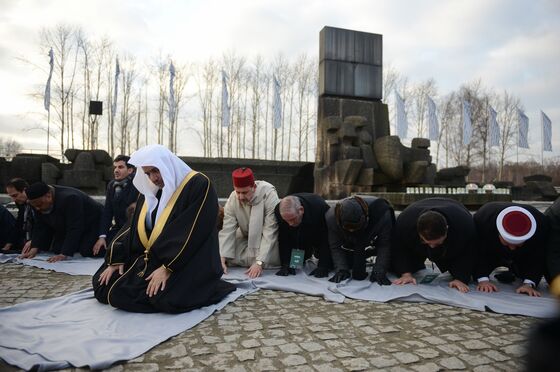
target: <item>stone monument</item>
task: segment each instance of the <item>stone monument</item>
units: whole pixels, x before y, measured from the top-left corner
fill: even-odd
[[[411,148],[404,147],[397,136],[390,136],[388,106],[382,102],[382,35],[329,27],[325,27],[320,31],[319,98],[316,161],[314,173],[314,192],[330,200],[342,198],[354,193],[365,193],[375,191],[401,191],[404,185],[425,183],[432,184],[436,170],[429,153],[429,139],[414,139]]]

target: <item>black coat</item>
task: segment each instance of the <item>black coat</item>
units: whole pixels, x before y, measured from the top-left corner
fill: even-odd
[[[99,301],[127,311],[148,313],[155,312],[179,313],[216,303],[229,293],[235,290],[235,286],[220,279],[223,273],[220,259],[216,223],[218,208],[218,201],[216,191],[210,181],[205,175],[198,173],[193,176],[180,191],[175,203],[169,202],[150,234],[145,227],[144,207],[145,201],[143,194],[138,200],[134,215],[129,223],[122,228],[108,248],[105,262],[93,277],[93,285],[96,297]],[[151,297],[146,296],[149,275],[163,265],[172,272],[164,290]],[[108,285],[99,285],[99,276],[109,264],[120,264],[124,264],[125,273],[121,277],[115,272]]]
[[[545,215],[548,217],[550,225],[550,230],[547,244],[546,255],[546,275],[549,282],[555,277],[560,274],[560,197],[545,211]]]
[[[18,248],[22,246],[25,241],[31,240],[32,234],[32,230],[34,223],[35,215],[35,211],[29,204],[25,203],[23,204],[17,204],[18,211],[16,219],[15,229],[16,231],[11,242],[14,246],[14,248]]]
[[[398,216],[394,230],[392,264],[397,274],[401,275],[407,272],[412,273],[425,268],[424,261],[428,258],[437,265],[441,272],[449,271],[454,278],[466,283],[469,283],[476,254],[474,245],[476,234],[474,223],[470,212],[460,203],[452,199],[440,198],[428,198],[411,204]],[[422,242],[417,231],[417,221],[420,215],[428,211],[436,211],[443,215],[447,221],[448,227],[447,237],[441,247],[431,248]]]
[[[538,285],[544,273],[545,265],[545,246],[549,228],[549,223],[547,218],[535,208],[529,205],[506,202],[492,202],[484,205],[473,215],[478,235],[478,252],[474,275],[475,279],[482,277],[488,277],[494,269],[500,266],[510,267],[515,275],[522,279],[529,279]],[[499,240],[499,233],[496,224],[497,217],[502,210],[511,206],[520,206],[530,212],[536,220],[537,228],[534,235],[519,248],[512,250],[502,245]]]
[[[108,184],[106,192],[106,197],[100,223],[99,235],[107,235],[110,229],[113,230],[118,230],[125,225],[128,219],[127,214],[127,208],[137,200],[138,196],[138,192],[132,182],[132,178],[128,176],[128,180],[125,186],[121,191],[118,196],[115,196],[115,180],[113,180]]]
[[[304,214],[300,225],[296,227],[292,227],[282,219],[279,209],[280,204],[277,205],[274,212],[279,225],[279,246],[281,265],[286,267],[290,265],[291,252],[293,248],[305,250],[307,258],[314,254],[319,260],[318,266],[329,269],[332,264],[328,243],[328,231],[324,216],[329,209],[329,206],[324,199],[317,195],[309,193],[299,193],[291,195],[299,199],[304,209]]]
[[[378,273],[386,273],[389,268],[391,253],[391,237],[393,226],[395,222],[395,217],[393,209],[385,199],[374,197],[361,197],[368,204],[368,225],[359,231],[350,233],[343,230],[336,222],[335,208],[331,208],[326,214],[325,217],[329,233],[329,243],[333,260],[334,266],[336,270],[350,270],[350,261],[347,252],[352,251],[355,253],[359,253],[369,246],[373,247],[377,256],[374,271]],[[355,269],[365,270],[365,255],[361,255],[360,260],[364,259],[364,262],[354,262],[352,266]]]
[[[61,186],[54,186],[54,204],[50,213],[44,214],[39,212],[35,213],[35,225],[33,231],[32,246],[46,251],[50,249],[57,254],[61,253],[67,256],[73,256],[77,251],[84,256],[91,256],[93,247],[98,236],[100,218],[103,206],[78,189]]]
[[[0,205],[0,249],[7,243],[13,243],[17,234],[15,227],[16,221],[13,215],[2,205]]]

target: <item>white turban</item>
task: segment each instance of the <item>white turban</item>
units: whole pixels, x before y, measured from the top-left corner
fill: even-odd
[[[148,145],[134,152],[131,157],[128,163],[137,167],[137,169],[133,182],[138,191],[145,196],[148,209],[146,217],[146,221],[149,227],[153,227],[161,214],[167,205],[172,195],[185,178],[192,170],[189,166],[165,147],[161,145]],[[156,196],[159,189],[140,168],[144,166],[156,167],[160,173],[164,183],[155,220],[152,225],[151,214],[158,202]]]

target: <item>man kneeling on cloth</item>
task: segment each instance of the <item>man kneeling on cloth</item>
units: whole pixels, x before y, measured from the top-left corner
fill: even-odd
[[[229,293],[235,290],[235,286],[220,279],[223,273],[220,259],[216,223],[218,208],[217,194],[209,179],[204,174],[194,171],[162,145],[149,145],[133,153],[129,162],[138,168],[133,183],[140,193],[135,212],[128,224],[121,229],[107,250],[105,262],[93,277],[93,285],[96,297],[99,301],[127,311],[147,313],[156,312],[179,313],[217,303]]]

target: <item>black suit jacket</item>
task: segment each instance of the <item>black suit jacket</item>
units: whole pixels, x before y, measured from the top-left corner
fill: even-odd
[[[555,277],[560,274],[560,197],[545,211],[545,215],[548,217],[550,225],[550,230],[548,240],[546,246],[546,259],[547,279],[549,282]]]
[[[106,192],[106,197],[102,215],[101,217],[99,235],[106,235],[110,229],[114,229],[118,230],[125,225],[128,219],[127,216],[127,208],[138,199],[138,192],[132,182],[132,178],[129,176],[126,186],[121,191],[117,198],[115,195],[114,180],[109,182]]]
[[[310,255],[313,253],[317,255],[320,267],[330,266],[330,254],[328,244],[328,235],[327,226],[324,217],[325,213],[329,210],[329,206],[324,199],[317,195],[309,193],[299,193],[291,195],[299,199],[304,209],[304,214],[300,225],[296,227],[291,227],[281,217],[278,204],[275,208],[274,212],[279,225],[279,247],[282,266],[289,266],[291,250],[295,248],[305,250]]]
[[[46,214],[36,212],[32,241],[32,246],[44,250],[48,250],[52,247],[54,253],[61,253],[67,256],[72,256],[75,252],[84,250],[89,245],[91,250],[97,236],[103,206],[80,190],[62,186],[54,186],[54,204],[50,213]]]
[[[549,228],[549,223],[547,218],[535,208],[529,205],[506,202],[492,202],[484,205],[473,215],[478,235],[478,255],[474,275],[475,279],[482,277],[488,277],[495,268],[501,266],[507,266],[513,269],[515,275],[523,279],[529,279],[538,285],[544,273],[545,265],[545,246]],[[511,206],[520,206],[530,212],[536,220],[537,228],[534,235],[519,248],[512,250],[502,245],[499,240],[499,233],[496,224],[497,215],[504,209]]]
[[[449,271],[454,278],[468,284],[470,280],[476,252],[474,247],[476,232],[471,214],[462,204],[452,199],[440,198],[428,198],[411,204],[398,216],[394,230],[392,263],[396,273],[400,275],[406,272],[414,272],[425,268],[424,262],[427,257],[437,265],[442,272]],[[431,248],[422,242],[417,232],[417,221],[419,216],[428,211],[435,211],[441,213],[447,221],[448,225],[447,237],[441,247]]]

